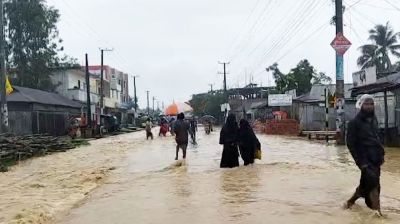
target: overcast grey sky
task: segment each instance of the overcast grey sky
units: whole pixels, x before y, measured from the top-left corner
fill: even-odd
[[[222,71],[222,66],[218,65],[218,61],[230,61],[228,80],[228,87],[242,86],[249,81],[252,73],[254,82],[264,85],[274,85],[271,75],[265,72],[265,67],[277,62],[285,73],[302,59],[307,58],[318,71],[325,72],[333,78],[335,73],[335,52],[329,45],[335,35],[335,28],[328,23],[334,13],[334,7],[330,0],[48,0],[49,4],[60,10],[61,16],[59,24],[60,35],[64,40],[65,53],[76,58],[83,64],[84,54],[88,52],[90,64],[100,64],[100,56],[99,47],[115,48],[113,52],[106,52],[104,63],[130,74],[141,76],[137,79],[139,103],[143,108],[146,104],[146,89],[160,101],[169,104],[173,101],[187,101],[192,94],[209,90],[208,84],[214,83],[215,88],[222,88],[222,76],[217,74],[218,70]],[[343,0],[348,9],[345,13],[345,36],[352,41],[353,47],[345,54],[345,82],[351,82],[351,73],[357,70],[356,60],[359,55],[358,47],[367,42],[368,30],[377,24],[389,22],[396,31],[400,32],[400,0]],[[133,96],[133,85],[129,92]]]

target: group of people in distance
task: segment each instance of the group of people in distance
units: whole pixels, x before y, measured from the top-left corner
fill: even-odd
[[[223,151],[220,166],[222,168],[231,168],[239,166],[239,154],[242,158],[245,166],[254,163],[256,150],[261,150],[261,145],[248,121],[244,119],[240,120],[240,124],[238,126],[235,115],[230,114],[227,119],[225,124],[221,130],[219,142],[223,147]],[[181,148],[183,155],[182,159],[186,159],[187,149],[189,141],[189,136],[191,137],[193,144],[197,144],[196,141],[197,123],[193,118],[189,121],[185,120],[185,115],[181,113],[177,115],[177,119],[173,124],[171,131],[175,137],[176,144],[176,149],[175,160],[178,160],[179,152]],[[152,128],[152,124],[149,118],[146,123],[146,137],[153,139]],[[161,122],[160,131],[160,135],[165,136],[164,132],[168,130],[167,125]]]

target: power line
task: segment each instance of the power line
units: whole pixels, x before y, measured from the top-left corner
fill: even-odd
[[[100,42],[104,42],[106,45],[111,46],[112,46],[109,41],[104,39],[89,23],[87,23],[85,19],[83,19],[81,15],[75,11],[73,7],[65,0],[62,0],[62,2],[76,17],[80,18],[80,21],[75,23],[82,27],[86,29],[84,30],[89,30],[95,37]],[[114,51],[119,59],[115,60],[123,67],[122,69],[126,70],[128,73],[129,71],[133,72],[133,70],[126,64],[129,64],[125,58],[121,55],[119,54],[118,50],[114,49]],[[84,27],[85,25],[86,27],[86,28]],[[103,45],[105,44],[100,44]]]
[[[254,32],[255,27],[258,25],[260,20],[265,17],[265,12],[266,12],[268,7],[271,6],[272,2],[272,0],[269,0],[265,6],[264,7],[257,19],[256,19],[251,27],[248,32],[248,35],[252,35]],[[238,55],[246,49],[246,47],[247,45],[248,46],[252,38],[250,38],[245,45],[245,46],[241,46],[243,47],[235,54],[230,59],[231,61],[235,60]],[[274,10],[269,10],[272,11]]]
[[[301,46],[305,43],[310,40],[310,38],[318,34],[319,34],[319,32],[324,30],[327,29],[330,21],[328,23],[324,23],[316,29],[315,30],[311,32],[311,34],[307,36],[307,37],[302,40],[288,51],[279,58],[278,59],[276,62],[278,62],[280,61],[289,54],[296,49]]]
[[[400,11],[400,8],[387,0],[384,0],[386,3],[390,5],[398,11]]]
[[[243,24],[241,29],[240,30],[237,34],[232,43],[230,48],[230,52],[232,51],[235,45],[236,41],[238,41],[240,39],[240,35],[242,34],[244,29],[248,23],[250,19],[254,13],[256,11],[257,7],[261,1],[262,0],[257,0],[257,1],[247,18]]]
[[[297,19],[292,20],[291,18],[298,18],[301,16],[300,15],[304,14],[307,9],[310,5],[312,3],[316,1],[314,0],[310,0],[307,2],[300,2],[298,6],[299,7],[293,7],[293,13],[288,13],[290,14],[294,14],[294,15],[290,17],[286,17],[289,19],[285,20],[285,19],[279,21],[278,25],[276,25],[273,29],[268,32],[268,35],[265,36],[250,53],[247,57],[248,58],[258,49],[259,49],[262,44],[267,40],[269,39],[273,39],[274,40],[271,45],[268,49],[267,51],[268,51],[272,50],[275,46],[275,45],[279,43],[283,36],[287,35],[290,32],[294,25],[297,21]],[[283,33],[283,35],[277,36],[274,39],[270,34],[272,33]],[[286,27],[286,29],[282,32],[276,32],[277,28],[279,28],[280,27]],[[283,23],[286,22],[286,26],[281,26],[282,22]]]
[[[358,0],[358,1],[348,6],[350,7],[347,8],[348,10],[360,3],[362,0]]]
[[[306,24],[310,22],[310,20],[309,19],[313,17],[313,13],[314,15],[318,10],[314,11],[312,11],[316,9],[317,5],[314,5],[311,11],[313,12],[309,14],[309,17],[304,17],[304,16],[307,12],[306,10],[301,13],[299,17],[300,18],[305,18],[304,19],[291,22],[293,23],[287,28],[283,36],[276,41],[268,50],[267,52],[262,58],[259,62],[256,67],[259,67],[262,62],[263,62],[264,58],[267,58],[277,51],[280,51],[282,45],[288,43],[302,28],[302,24],[306,23]],[[313,2],[310,2],[310,4],[305,6],[307,8],[306,9],[310,7]]]

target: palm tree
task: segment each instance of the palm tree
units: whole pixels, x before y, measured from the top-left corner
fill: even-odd
[[[369,33],[370,34],[369,39],[372,43],[361,46],[360,49],[362,55],[358,58],[357,62],[359,66],[363,69],[376,65],[378,72],[384,72],[391,71],[392,69],[391,57],[400,57],[400,44],[398,44],[398,37],[400,37],[400,33],[395,33],[387,21],[386,25],[376,25],[375,28],[370,30]]]

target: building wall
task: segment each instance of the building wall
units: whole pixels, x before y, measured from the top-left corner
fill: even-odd
[[[87,102],[86,81],[85,74],[83,71],[75,69],[76,70],[65,70],[54,73],[51,77],[53,84],[57,85],[56,92],[70,99],[83,102]],[[92,103],[98,103],[99,101],[98,91],[96,79],[90,76],[90,85],[91,99]]]
[[[30,111],[17,111],[9,110],[8,116],[9,120],[9,124],[10,132],[16,135],[28,135],[33,134],[32,129],[32,112]]]
[[[38,104],[9,102],[9,122],[10,132],[17,135],[38,134],[48,134],[56,136],[66,135],[68,131],[69,124],[72,117],[80,116],[80,108],[74,108],[62,107]]]
[[[300,129],[304,131],[316,131],[325,130],[325,115],[326,117],[325,107],[321,107],[318,103],[312,104],[301,103],[296,103],[293,107],[298,107],[293,111],[299,115],[293,115],[298,117],[300,124]],[[344,109],[345,111],[345,118],[347,122],[352,119],[356,116],[355,102],[347,101]],[[336,116],[334,108],[330,108],[328,116],[328,124],[330,130],[336,130]]]

